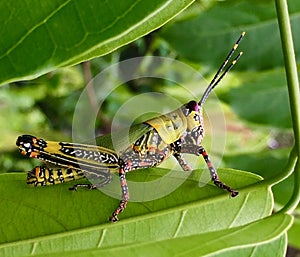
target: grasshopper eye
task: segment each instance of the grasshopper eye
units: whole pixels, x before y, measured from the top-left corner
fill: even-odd
[[[197,102],[195,101],[190,101],[190,102],[186,104],[186,109],[188,110],[188,114],[189,114],[194,111],[198,112],[197,111],[199,110],[199,106]]]

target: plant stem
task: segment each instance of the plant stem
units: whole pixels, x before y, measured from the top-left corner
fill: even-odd
[[[297,154],[295,148],[293,148],[292,152],[291,152],[289,160],[287,165],[285,169],[285,174],[281,177],[280,178],[276,177],[276,181],[277,180],[274,184],[278,183],[278,178],[280,181],[286,178],[288,174],[290,174],[294,172],[294,189],[292,195],[290,199],[286,204],[280,211],[280,212],[287,213],[292,213],[293,211],[297,206],[299,201],[300,195],[299,184],[300,180],[299,175],[299,168],[300,170],[299,163],[299,158],[297,158]]]
[[[300,173],[299,159],[300,149],[300,97],[299,84],[293,42],[288,10],[287,1],[285,0],[275,0],[277,13],[278,21],[281,37],[282,46],[284,58],[288,89],[290,106],[292,119],[295,142],[294,148],[291,154],[290,158],[290,163],[294,163],[291,160],[297,158],[297,162],[293,169],[287,170],[286,171],[285,177],[290,175],[294,171],[295,178],[294,187],[294,191],[292,196],[290,200],[286,205],[281,211],[292,212],[297,205],[299,201],[300,197],[300,189],[299,185]]]

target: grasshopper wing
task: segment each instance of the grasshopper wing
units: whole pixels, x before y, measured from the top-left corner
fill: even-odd
[[[132,127],[115,132],[106,135],[100,136],[96,138],[96,145],[99,146],[115,151],[118,154],[122,151],[126,149],[133,143],[141,137],[148,132],[153,129],[150,125],[142,123],[134,125]]]

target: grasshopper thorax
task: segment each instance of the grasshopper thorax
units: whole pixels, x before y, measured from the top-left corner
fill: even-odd
[[[195,135],[193,141],[196,142],[202,141],[203,136],[202,135],[201,140],[196,138],[201,130],[201,134],[203,135],[203,128],[202,109],[196,101],[190,101],[189,103],[185,104],[180,108],[176,110],[171,112],[152,119],[145,122],[153,127],[158,133],[164,142],[168,144],[174,143],[176,141],[181,137],[186,134],[191,134],[191,133]]]

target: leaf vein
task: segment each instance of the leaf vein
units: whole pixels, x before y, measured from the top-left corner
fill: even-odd
[[[23,36],[21,36],[19,40],[9,49],[1,56],[0,57],[1,60],[4,56],[9,56],[9,54],[21,44],[30,34],[38,28],[43,25],[60,10],[71,2],[73,0],[68,0],[62,4],[55,9],[46,17],[41,21],[36,24],[36,25],[29,29],[27,31]]]
[[[176,238],[178,235],[184,222],[185,217],[187,213],[187,210],[183,210],[181,213],[180,219],[175,232],[173,236],[173,238]]]
[[[241,208],[240,207],[237,213],[234,217],[234,218],[231,223],[230,222],[229,228],[234,227],[234,225],[241,215],[241,214],[246,206],[248,202],[250,193],[247,193],[246,197],[245,195],[245,200],[244,200],[242,205]]]
[[[105,237],[106,235],[107,229],[104,229],[101,234],[99,238],[99,240],[97,246],[99,248],[101,248]]]

